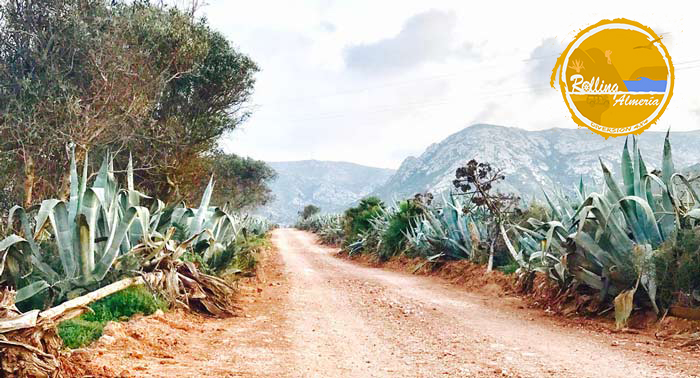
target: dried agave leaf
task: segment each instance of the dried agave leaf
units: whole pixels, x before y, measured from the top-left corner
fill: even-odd
[[[220,317],[231,316],[235,314],[236,307],[234,302],[235,288],[223,279],[200,272],[193,263],[165,258],[159,262],[159,268],[154,272],[163,272],[162,277],[154,278],[152,274],[145,274],[144,279],[151,289],[158,292],[174,305],[209,315]]]
[[[615,315],[616,325],[616,329],[621,329],[625,327],[633,309],[633,301],[634,295],[636,291],[636,287],[630,290],[626,290],[617,295],[614,300]]]
[[[35,312],[21,314],[14,305],[15,292],[7,289],[0,292],[0,323],[15,325],[5,328],[0,336],[0,376],[45,377],[58,377],[60,364],[56,357],[62,344],[54,323],[47,319],[37,321]]]

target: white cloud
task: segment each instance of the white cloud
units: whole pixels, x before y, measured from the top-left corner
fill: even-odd
[[[549,76],[554,65],[555,55],[580,29],[604,19],[622,17],[635,20],[668,34],[665,38],[678,70],[674,96],[661,121],[651,129],[664,130],[670,126],[676,131],[698,129],[698,103],[694,93],[700,82],[700,55],[696,48],[700,35],[700,24],[689,18],[682,2],[665,1],[662,8],[656,2],[642,0],[631,2],[588,1],[586,8],[573,12],[556,1],[503,3],[436,0],[427,3],[421,0],[281,1],[234,2],[223,0],[211,0],[202,11],[214,28],[223,32],[240,50],[249,54],[261,67],[253,101],[257,109],[245,126],[221,143],[227,150],[265,160],[299,160],[304,159],[343,160],[383,167],[398,167],[405,153],[415,153],[474,122],[487,122],[534,130],[552,127],[575,127],[556,89],[533,90],[549,86]]]
[[[539,94],[544,93],[549,87],[552,71],[557,59],[566,47],[566,46],[555,38],[551,37],[543,40],[538,46],[533,49],[527,62],[528,67],[528,81],[533,91]]]
[[[323,21],[319,24],[319,27],[325,32],[332,33],[336,31],[336,26],[329,22]]]
[[[351,70],[355,70],[372,75],[396,74],[428,62],[442,62],[449,57],[462,57],[473,58],[479,56],[470,42],[465,42],[455,46],[454,36],[457,25],[457,18],[454,12],[449,12],[434,10],[430,10],[410,17],[397,35],[374,42],[352,45],[346,48],[344,56],[347,67]]]

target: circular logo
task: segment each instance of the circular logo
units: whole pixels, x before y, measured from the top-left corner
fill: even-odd
[[[657,121],[666,108],[672,96],[674,83],[674,70],[670,56],[660,37],[651,29],[637,22],[625,19],[602,21],[581,31],[560,56],[552,73],[551,83],[552,87],[558,86],[574,121],[605,137],[639,134]]]

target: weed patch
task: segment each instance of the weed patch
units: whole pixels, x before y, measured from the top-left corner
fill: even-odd
[[[104,298],[90,306],[91,312],[86,313],[75,319],[68,320],[60,323],[58,327],[59,335],[66,346],[73,349],[82,347],[89,344],[101,336],[105,325],[111,321],[123,321],[136,314],[150,315],[159,309],[163,310],[167,308],[167,302],[157,297],[143,286],[134,286]]]

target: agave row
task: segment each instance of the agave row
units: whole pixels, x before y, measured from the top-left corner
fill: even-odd
[[[546,274],[565,288],[583,285],[598,291],[601,298],[617,298],[616,303],[631,310],[631,300],[639,287],[643,290],[650,306],[658,311],[657,294],[658,285],[653,261],[662,245],[674,244],[679,230],[696,229],[700,217],[700,199],[686,176],[676,171],[673,162],[671,144],[667,133],[664,143],[662,162],[660,169],[652,171],[647,167],[635,137],[626,141],[621,155],[620,180],[616,180],[608,166],[600,160],[604,180],[598,191],[588,191],[581,181],[571,197],[555,187],[545,191],[544,196],[549,207],[548,219],[529,219],[523,224],[510,223],[503,226],[496,238],[502,238],[511,258],[518,264],[521,273],[539,271]],[[473,210],[463,211],[468,202],[453,193],[446,193],[439,201],[423,206],[423,212],[411,219],[410,225],[404,234],[410,253],[433,260],[439,258],[479,260],[487,245],[493,246],[493,235],[489,236],[487,230],[487,216]],[[393,218],[400,214],[400,205],[397,203],[379,212],[370,222],[372,227],[352,240],[344,241],[349,253],[375,253],[381,258],[383,238]],[[336,235],[341,231],[338,215],[331,218],[309,218],[312,231]]]
[[[268,229],[266,222],[252,217],[235,215],[225,208],[209,206],[214,183],[211,179],[197,208],[190,208],[181,203],[173,207],[166,207],[162,201],[148,197],[134,188],[133,166],[130,158],[126,172],[126,188],[120,188],[114,173],[113,158],[107,153],[93,181],[88,173],[88,158],[87,153],[79,176],[73,148],[71,151],[70,174],[70,194],[68,200],[54,199],[43,200],[40,205],[27,209],[15,205],[9,213],[8,229],[14,232],[0,241],[0,283],[17,288],[17,303],[49,290],[59,301],[106,284],[120,276],[133,274],[144,267],[153,266],[167,256],[172,259],[179,259],[188,250],[196,250],[206,264],[217,264],[227,247],[237,239],[243,230],[262,234]],[[177,229],[186,233],[178,240],[174,237]]]
[[[658,312],[656,297],[657,289],[653,258],[662,244],[672,242],[679,229],[693,228],[700,212],[698,196],[686,177],[675,171],[669,139],[667,134],[664,144],[663,156],[661,169],[650,172],[645,163],[635,137],[630,147],[626,141],[622,154],[620,170],[623,182],[616,181],[608,167],[601,161],[604,183],[599,191],[587,194],[581,182],[574,198],[566,198],[560,193],[545,195],[551,211],[551,220],[544,222],[531,219],[529,228],[518,227],[516,231],[521,254],[525,256],[527,262],[521,265],[523,269],[534,269],[547,273],[564,287],[574,282],[582,283],[601,292],[601,297],[625,295],[630,304],[632,296],[640,283],[646,293],[651,306]]]
[[[336,214],[315,214],[305,219],[302,219],[297,223],[296,227],[303,230],[311,231],[319,235],[321,241],[327,244],[339,244],[342,240],[344,235],[343,224],[343,219],[342,215]]]

